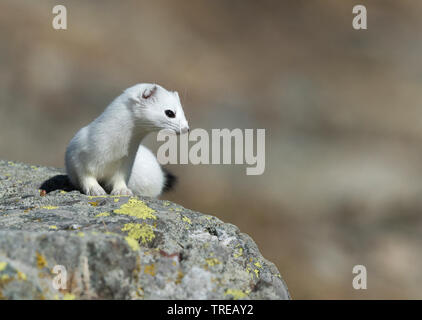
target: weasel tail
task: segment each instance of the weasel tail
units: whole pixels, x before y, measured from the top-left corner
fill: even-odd
[[[168,192],[172,190],[175,186],[177,184],[178,178],[169,171],[167,169],[163,168],[163,169],[165,176],[165,180],[164,185],[163,192]]]
[[[164,192],[169,191],[173,185],[176,177],[166,170],[162,169],[155,156],[149,149],[142,145],[140,145],[138,149],[132,170],[129,178],[128,187],[136,194],[153,197],[157,197]]]

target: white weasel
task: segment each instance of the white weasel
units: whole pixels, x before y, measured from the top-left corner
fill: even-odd
[[[130,195],[134,193],[147,196],[157,197],[165,187],[165,174],[153,153],[144,146],[140,144],[143,138],[151,132],[169,128],[177,133],[184,133],[190,130],[177,92],[171,92],[156,84],[141,83],[127,89],[110,104],[101,115],[87,126],[79,130],[70,142],[67,148],[65,159],[67,173],[71,182],[83,192],[88,195],[98,196],[107,194],[105,190],[110,190],[112,195]]]

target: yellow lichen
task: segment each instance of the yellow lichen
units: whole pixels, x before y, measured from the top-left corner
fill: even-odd
[[[82,237],[86,236],[85,235],[83,232],[79,232],[78,231],[77,236]]]
[[[103,217],[110,216],[110,213],[108,212],[103,212],[98,214],[94,217]]]
[[[3,281],[9,280],[10,278],[11,277],[7,274],[3,274],[5,275],[2,275],[0,279]]]
[[[149,275],[154,276],[156,275],[155,266],[156,265],[153,264],[145,266],[144,273],[147,274],[151,274]]]
[[[187,223],[192,224],[191,219],[187,218],[189,217],[183,216],[182,221],[187,222]]]
[[[115,203],[119,202],[120,199],[119,198],[115,198],[114,201]]]
[[[94,201],[92,202],[88,202],[90,205],[95,207],[98,206],[98,202]]]
[[[183,272],[182,272],[179,270],[177,274],[177,277],[175,282],[176,284],[180,284],[184,276]]]
[[[144,295],[144,289],[143,291],[142,287],[138,287],[136,293],[137,296],[142,298]]]
[[[127,203],[122,205],[119,209],[114,210],[115,213],[128,215],[136,218],[143,219],[156,219],[156,217],[153,213],[156,211],[147,206],[144,202],[135,198],[130,198],[128,202]]]
[[[125,239],[133,251],[138,251],[140,247],[139,248],[139,244],[138,241],[128,236],[126,237],[125,238]]]
[[[56,225],[52,225],[48,227],[50,228],[48,229],[52,229],[57,230],[58,229]]]
[[[259,268],[262,268],[262,265],[258,262],[257,262],[253,264]]]
[[[63,190],[62,191],[61,189],[60,194],[66,194],[67,192]]]
[[[259,270],[258,269],[254,269],[254,270],[256,277],[259,277]]]
[[[75,300],[75,298],[76,298],[74,294],[69,293],[65,293],[63,297],[63,300]]]
[[[38,252],[36,252],[36,260],[37,266],[40,270],[41,269],[47,266],[48,264],[45,257],[41,254]]]
[[[236,250],[238,251],[234,253],[234,257],[237,258],[243,255],[243,248],[240,247]]]
[[[231,295],[235,301],[236,300],[241,299],[246,297],[247,295],[246,293],[241,290],[237,289],[227,289],[224,295]]]
[[[217,258],[209,258],[205,259],[205,260],[208,265],[209,266],[211,267],[221,263]]]
[[[25,273],[18,271],[17,270],[17,275],[19,280],[21,280],[26,281],[27,279],[27,277]]]
[[[0,271],[3,271],[6,267],[8,263],[6,262],[0,262]]]
[[[128,236],[133,239],[137,240],[141,239],[141,242],[145,244],[155,238],[153,227],[145,223],[141,224],[133,223],[129,223],[124,225],[124,227],[120,230],[124,231],[128,231]]]
[[[44,209],[51,210],[59,208],[58,206],[44,206],[40,208]]]

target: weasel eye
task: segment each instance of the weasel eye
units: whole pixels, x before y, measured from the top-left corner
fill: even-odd
[[[167,117],[171,118],[175,118],[175,113],[173,111],[169,110],[165,110],[165,113]]]

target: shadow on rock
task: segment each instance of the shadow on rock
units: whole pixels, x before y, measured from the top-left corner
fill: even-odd
[[[67,175],[56,175],[45,181],[44,181],[40,187],[40,189],[44,190],[48,193],[49,193],[56,190],[63,190],[68,192],[73,191],[78,189],[73,186],[70,181]]]

